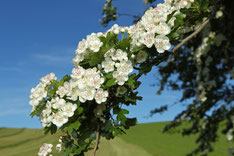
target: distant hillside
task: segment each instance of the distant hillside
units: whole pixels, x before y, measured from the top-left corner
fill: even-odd
[[[161,131],[166,122],[159,123],[141,124],[134,127],[129,130],[126,135],[123,135],[113,140],[109,141],[102,139],[101,142],[100,147],[97,153],[97,156],[183,156],[190,152],[195,146],[195,136],[184,137],[179,134],[162,134]],[[36,156],[40,146],[45,142],[47,143],[51,143],[55,145],[58,143],[58,139],[59,133],[53,136],[49,135],[43,135],[42,130],[34,129],[16,129],[0,128],[0,156]],[[228,156],[228,147],[234,146],[234,143],[227,143],[225,138],[223,135],[215,145],[215,151],[210,154],[210,156]],[[86,154],[89,156],[90,152]]]

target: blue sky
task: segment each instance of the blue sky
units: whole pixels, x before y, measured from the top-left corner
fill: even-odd
[[[104,0],[85,0],[87,1],[71,0],[67,1],[63,0],[42,0],[38,1],[34,0],[1,0],[0,11],[0,87],[0,127],[13,127],[42,128],[38,118],[31,119],[29,115],[31,111],[29,100],[30,89],[36,86],[40,78],[48,73],[53,72],[60,78],[66,74],[70,74],[72,69],[72,59],[78,42],[87,35],[93,32],[103,32],[108,29],[103,27],[98,23],[101,16],[101,10],[104,4]],[[145,99],[136,106],[130,106],[130,117],[137,116],[139,123],[171,120],[182,108],[178,106],[172,107],[169,111],[162,116],[156,115],[151,118],[146,118],[149,114],[150,110],[163,104],[172,104],[175,100],[179,98],[179,93],[175,92],[166,92],[160,96],[155,95],[157,87],[150,87],[150,84],[154,83],[157,76],[154,69],[148,76],[141,78],[143,83],[139,90],[141,96]],[[141,0],[120,0],[115,2],[115,5],[119,7],[119,12],[126,13],[137,14],[144,11],[145,7]],[[120,17],[116,24],[127,26],[132,24],[132,18],[128,17]]]

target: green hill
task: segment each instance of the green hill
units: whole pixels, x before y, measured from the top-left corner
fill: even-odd
[[[196,147],[195,141],[196,137],[194,136],[184,137],[179,134],[162,134],[161,131],[166,122],[159,123],[140,124],[128,130],[126,135],[122,135],[115,139],[110,141],[103,139],[101,141],[100,147],[97,153],[97,156],[181,156],[185,155],[191,151]],[[40,146],[44,143],[51,143],[55,145],[58,143],[58,138],[59,134],[53,135],[44,135],[41,130],[35,129],[16,129],[0,128],[0,155],[7,156],[36,156]],[[227,148],[234,146],[233,142],[228,144],[224,136],[221,136],[215,146],[215,151],[209,154],[212,156],[227,156],[228,154]],[[87,155],[90,155],[90,151]]]

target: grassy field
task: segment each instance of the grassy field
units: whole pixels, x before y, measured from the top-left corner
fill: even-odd
[[[194,136],[184,137],[179,134],[162,134],[161,131],[166,122],[159,123],[141,124],[134,127],[129,130],[126,135],[123,135],[113,140],[108,141],[101,139],[100,147],[97,153],[97,156],[183,156],[190,152],[196,146],[195,141],[196,137]],[[40,146],[44,143],[51,143],[55,145],[58,143],[58,138],[59,134],[53,136],[49,135],[43,135],[41,130],[35,129],[14,129],[0,128],[0,156],[36,156]],[[215,151],[209,154],[211,156],[228,156],[227,148],[234,146],[234,143],[227,143],[224,136],[219,138],[218,142],[215,145]],[[87,156],[91,155],[90,152],[86,154]]]

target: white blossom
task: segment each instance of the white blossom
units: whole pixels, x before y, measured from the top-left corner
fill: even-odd
[[[47,90],[46,92],[45,87],[46,87],[44,83],[39,83],[36,87],[31,89],[30,100],[29,104],[32,106],[32,111],[36,109],[36,108],[45,97],[46,99],[47,94]]]
[[[133,71],[133,69],[132,64],[130,60],[126,61],[121,61],[120,63],[116,63],[115,66],[117,67],[117,71],[120,71],[126,74],[127,75]]]
[[[38,154],[38,156],[46,156],[52,152],[52,149],[53,145],[51,144],[44,143],[40,148]]]
[[[80,94],[80,97],[83,101],[84,99],[84,103],[86,100],[93,100],[95,95],[96,91],[95,89],[90,87],[87,87],[83,89]]]
[[[105,59],[106,58],[109,57],[113,57],[114,53],[115,53],[115,49],[113,48],[109,50],[104,54]]]
[[[51,103],[52,108],[57,109],[59,109],[63,107],[66,103],[67,102],[63,99],[59,99],[61,98],[57,97],[54,99],[52,99],[50,103]]]
[[[60,111],[57,112],[53,114],[53,119],[52,120],[53,124],[54,124],[58,127],[60,127],[65,123],[68,121],[68,117],[64,115],[62,115],[64,114]]]
[[[95,97],[96,102],[99,104],[100,104],[106,101],[108,96],[108,92],[103,90],[103,88],[102,90],[101,88],[97,90]]]
[[[154,38],[155,35],[151,33],[145,33],[142,35],[142,39],[141,42],[149,48],[151,48],[155,42],[155,36]]]
[[[114,71],[113,73],[113,77],[117,79],[116,80],[119,86],[120,84],[122,86],[128,79],[128,74],[124,72],[120,71]]]
[[[96,89],[100,88],[100,87],[104,82],[104,78],[102,77],[98,74],[94,74],[90,79],[90,83],[91,85],[89,86],[96,88]]]
[[[50,85],[50,81],[55,80],[57,80],[57,78],[54,73],[51,73],[47,75],[46,76],[41,78],[41,82],[45,85]]]
[[[84,60],[84,54],[78,54],[74,57],[76,58],[73,58],[73,61],[72,59],[74,66],[77,66],[80,62]]]
[[[89,48],[94,52],[98,52],[100,48],[103,44],[99,39],[95,39],[97,40],[93,40],[89,42]]]
[[[169,43],[169,38],[165,36],[159,35],[157,36],[156,37],[155,46],[156,48],[159,53],[163,53],[165,50],[169,50],[171,46],[170,41]]]
[[[110,30],[114,32],[115,34],[119,34],[120,30],[120,27],[116,24],[114,24],[111,28]]]
[[[114,63],[110,57],[109,57],[105,58],[105,59],[102,63],[102,67],[103,67],[105,72],[108,73],[114,71],[114,69],[115,61]]]
[[[68,117],[72,117],[74,115],[74,111],[77,109],[77,105],[75,104],[70,103],[66,103],[66,105],[65,105],[61,108],[62,112],[63,115]]]
[[[62,148],[62,145],[61,144],[57,144],[56,146],[56,150],[59,152],[61,152]]]
[[[56,92],[61,98],[65,96],[66,95],[68,95],[70,91],[70,83],[68,82],[64,82],[63,86],[59,86],[57,91]]]
[[[114,55],[113,57],[112,55],[112,59],[114,60],[118,60],[120,61],[124,60],[128,60],[127,53],[121,50],[122,49],[117,49]]]
[[[77,84],[78,80],[72,80],[70,83],[70,89],[68,95],[68,97],[67,98],[71,100],[76,101],[78,98],[80,94],[80,91],[78,87],[78,82]]]
[[[163,22],[159,23],[156,27],[156,33],[160,35],[168,35],[171,31],[171,29],[166,23]]]
[[[86,49],[88,46],[87,42],[84,38],[82,41],[80,41],[77,47],[77,50],[75,51],[78,55],[79,54],[85,53]]]
[[[71,77],[74,79],[80,79],[85,73],[84,67],[83,69],[81,66],[76,67],[78,68],[73,68]]]

